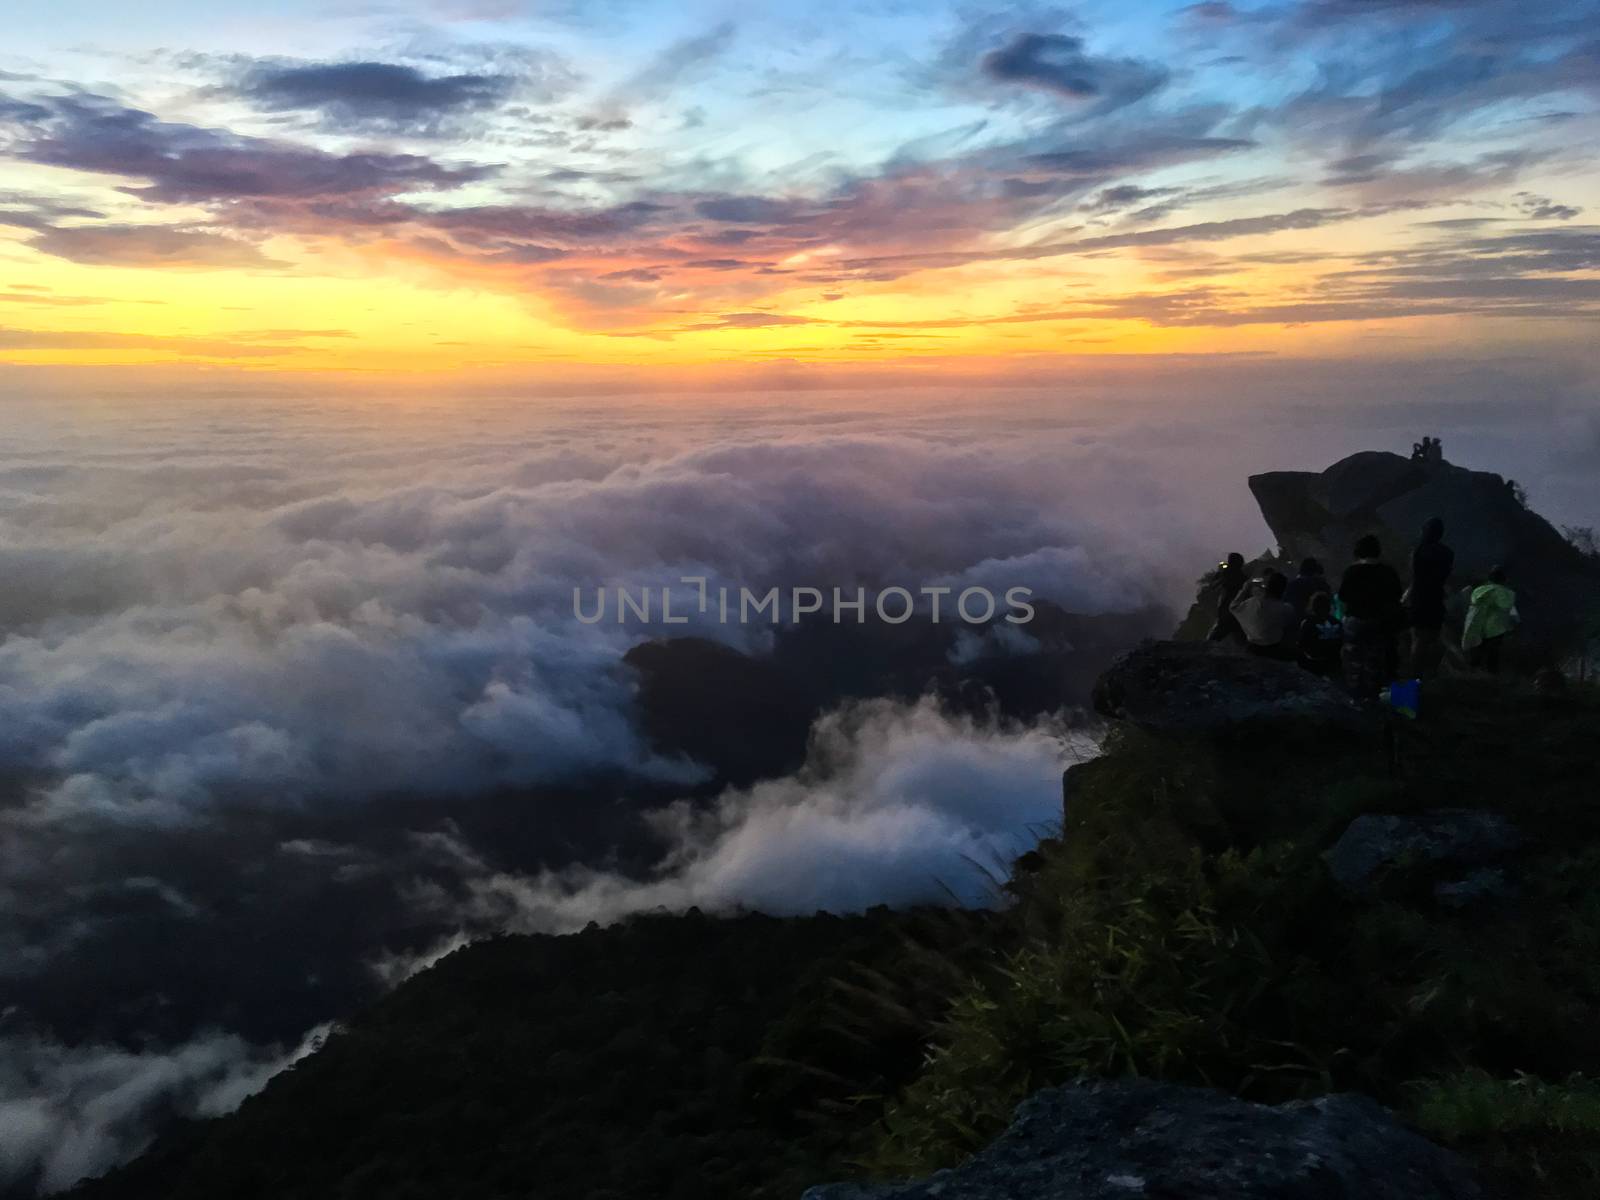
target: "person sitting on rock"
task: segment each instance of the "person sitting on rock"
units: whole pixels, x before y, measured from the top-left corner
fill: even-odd
[[[1424,438],[1425,461],[1431,464],[1438,464],[1443,462],[1442,449],[1442,443],[1438,437]]]
[[[1393,670],[1395,636],[1401,615],[1402,584],[1394,568],[1381,561],[1381,543],[1374,535],[1366,535],[1357,542],[1354,550],[1357,561],[1344,571],[1337,595],[1343,610],[1343,641],[1341,653],[1346,685],[1357,700],[1374,701]]]
[[[1293,639],[1298,621],[1298,614],[1284,599],[1288,580],[1280,571],[1268,571],[1265,577],[1248,583],[1229,607],[1244,635],[1249,651],[1260,656],[1287,659],[1294,656]]]
[[[1442,541],[1446,526],[1437,515],[1426,522],[1411,558],[1411,583],[1405,595],[1405,607],[1412,633],[1411,644],[1413,670],[1420,679],[1432,678],[1437,672],[1443,652],[1441,633],[1446,613],[1446,585],[1454,566],[1454,551]]]
[[[1302,559],[1297,576],[1289,581],[1283,599],[1292,606],[1297,616],[1305,616],[1311,600],[1317,593],[1331,593],[1331,588],[1321,562],[1315,556]]]
[[[1297,641],[1297,660],[1302,667],[1321,677],[1330,678],[1339,671],[1343,636],[1342,623],[1332,617],[1332,594],[1322,590],[1311,597],[1308,614],[1301,623]]]
[[[1490,571],[1487,582],[1473,589],[1462,638],[1463,649],[1468,653],[1471,665],[1496,674],[1500,670],[1503,639],[1517,626],[1516,593],[1506,584],[1507,576],[1504,568],[1497,566]]]
[[[1425,435],[1420,442],[1413,443],[1411,461],[1428,464],[1439,464],[1443,462],[1441,439]]]
[[[1208,641],[1244,640],[1244,635],[1236,618],[1229,609],[1245,583],[1245,561],[1242,554],[1233,551],[1203,582],[1205,586],[1217,589],[1218,598],[1215,621],[1207,636]]]

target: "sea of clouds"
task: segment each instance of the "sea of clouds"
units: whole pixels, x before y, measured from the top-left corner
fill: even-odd
[[[211,416],[162,411],[89,417],[65,446],[26,437],[0,469],[0,575],[0,763],[19,773],[54,778],[18,818],[45,825],[81,819],[184,822],[242,792],[290,800],[366,795],[404,786],[447,789],[568,781],[607,767],[687,783],[694,767],[653,757],[632,726],[619,654],[649,631],[573,621],[573,589],[672,584],[691,574],[731,587],[1000,583],[1032,586],[1078,612],[1130,609],[1171,592],[1197,521],[1172,522],[1179,501],[1157,472],[1097,438],[1043,440],[1026,433],[976,444],[949,422],[895,432],[826,412],[750,428],[748,415],[702,416],[701,427],[659,410],[626,424],[615,415],[438,410],[393,414],[376,404],[359,412],[265,411]],[[761,629],[714,625],[697,631],[749,645]],[[1162,521],[1115,519],[1133,503]]]
[[[1224,550],[1260,551],[1269,542],[1242,481],[1252,469],[1319,466],[1368,444],[1405,449],[1421,431],[1383,411],[1335,421],[1316,402],[1218,417],[1215,405],[1152,410],[1072,392],[1012,389],[1000,395],[819,393],[551,401],[406,399],[8,400],[0,478],[0,983],[15,997],[0,1013],[0,1194],[55,1190],[136,1154],[167,1115],[223,1112],[279,1068],[320,1013],[263,1015],[229,997],[225,984],[243,971],[227,946],[247,928],[261,945],[260,989],[292,976],[311,994],[339,969],[393,982],[470,936],[496,929],[561,932],[655,908],[796,912],[989,897],[981,865],[1008,862],[1059,814],[1061,767],[1093,748],[1056,717],[1025,726],[955,716],[930,703],[860,702],[821,718],[801,772],[649,814],[657,862],[645,872],[580,858],[559,865],[519,863],[451,818],[458,797],[506,796],[515,822],[538,826],[541,796],[592,785],[664,795],[704,783],[702,765],[655,751],[639,730],[625,650],[654,633],[695,633],[759,652],[771,628],[719,624],[686,604],[687,627],[575,621],[572,590],[673,585],[686,575],[730,587],[1024,586],[1081,614],[1185,603],[1191,580]],[[1557,416],[1546,449],[1517,451],[1554,488],[1584,464],[1571,445],[1596,433],[1581,413]],[[1476,412],[1454,420],[1484,466],[1524,475],[1489,456],[1506,426]],[[398,946],[388,932],[402,917],[421,932]]]

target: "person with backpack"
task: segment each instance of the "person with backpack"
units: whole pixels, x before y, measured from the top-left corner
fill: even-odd
[[[1463,631],[1462,644],[1472,666],[1497,674],[1500,668],[1502,646],[1505,636],[1515,629],[1519,619],[1516,609],[1516,593],[1506,584],[1507,576],[1503,567],[1497,566],[1490,571],[1487,582],[1473,589],[1468,613]]]
[[[1342,623],[1332,616],[1332,594],[1322,590],[1311,597],[1308,614],[1301,622],[1296,643],[1297,660],[1304,669],[1324,678],[1331,678],[1339,672],[1343,639]]]
[[[1402,583],[1393,567],[1381,561],[1381,543],[1374,535],[1366,535],[1357,542],[1354,549],[1356,560],[1343,574],[1337,594],[1343,614],[1343,640],[1341,654],[1346,686],[1359,701],[1375,701],[1393,671],[1395,634],[1402,614]]]
[[[1298,574],[1288,584],[1283,598],[1290,604],[1299,618],[1307,614],[1311,600],[1317,593],[1331,593],[1331,587],[1327,579],[1322,563],[1316,557],[1305,557],[1300,564]]]

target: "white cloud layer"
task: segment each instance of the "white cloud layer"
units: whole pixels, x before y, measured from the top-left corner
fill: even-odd
[[[313,1051],[329,1031],[324,1027],[312,1030],[293,1052],[253,1047],[236,1036],[213,1032],[176,1047],[133,1051],[109,1045],[66,1046],[31,1036],[0,1037],[0,1188],[19,1186],[33,1179],[42,1195],[61,1190],[139,1154],[155,1134],[154,1111],[186,1117],[211,1117],[230,1112],[278,1072]]]
[[[670,848],[652,877],[643,880],[584,866],[530,876],[496,871],[447,833],[428,835],[433,849],[458,871],[457,888],[430,882],[413,889],[414,904],[462,923],[463,933],[418,960],[382,959],[377,970],[389,982],[429,963],[474,933],[490,931],[565,933],[652,910],[728,912],[745,909],[780,915],[860,911],[875,905],[945,904],[983,905],[995,901],[994,878],[1061,821],[1061,774],[1067,762],[1094,754],[1093,738],[1053,718],[1027,726],[949,715],[927,698],[911,706],[884,700],[849,705],[820,719],[813,728],[807,763],[796,775],[727,791],[709,808],[681,802],[653,815]]]
[[[0,632],[0,769],[47,780],[25,819],[49,823],[84,818],[183,822],[233,795],[284,800],[570,782],[607,768],[670,783],[693,783],[696,767],[652,754],[633,725],[620,653],[649,632],[636,623],[585,626],[572,619],[572,589],[672,584],[685,575],[708,575],[716,587],[954,584],[1033,588],[1080,611],[1126,610],[1171,594],[1194,529],[1152,466],[1099,436],[1003,430],[976,443],[953,421],[832,417],[746,430],[712,415],[627,425],[571,412],[543,419],[516,409],[410,413],[285,411],[268,406],[233,411],[109,414],[61,444],[36,430],[0,469]],[[729,627],[704,631],[749,645],[760,632]],[[1147,507],[1132,521],[1122,505],[1133,494]]]

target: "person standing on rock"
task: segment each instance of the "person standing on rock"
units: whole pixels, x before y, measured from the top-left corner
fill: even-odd
[[[1411,646],[1413,670],[1419,678],[1432,678],[1437,673],[1443,652],[1441,636],[1446,606],[1446,586],[1454,565],[1454,551],[1443,542],[1445,527],[1441,517],[1432,517],[1423,526],[1421,537],[1413,552],[1411,562],[1411,582],[1404,598],[1411,631]]]
[[[1518,620],[1515,593],[1506,583],[1507,577],[1503,567],[1497,566],[1491,570],[1487,582],[1472,590],[1470,607],[1463,631],[1462,644],[1473,666],[1497,674],[1500,668],[1502,644],[1505,636],[1515,628]]]
[[[1230,609],[1245,583],[1245,561],[1242,554],[1233,551],[1217,568],[1206,577],[1206,586],[1217,588],[1218,596],[1215,622],[1207,635],[1208,641],[1223,641],[1231,638],[1243,642],[1245,637],[1237,619]]]
[[[1374,701],[1392,673],[1396,630],[1402,613],[1402,585],[1395,568],[1381,561],[1382,546],[1376,537],[1369,534],[1358,541],[1354,549],[1356,560],[1342,575],[1338,595],[1343,611],[1343,639],[1342,656],[1346,685],[1357,700]]]

